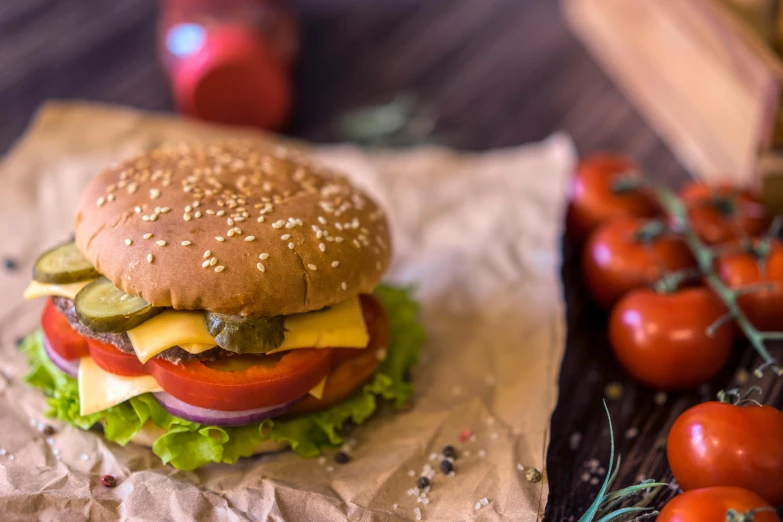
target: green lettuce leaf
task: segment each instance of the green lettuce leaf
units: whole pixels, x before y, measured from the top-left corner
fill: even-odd
[[[382,285],[374,292],[386,309],[392,333],[385,360],[381,362],[373,380],[347,400],[324,411],[287,418],[270,419],[256,424],[227,428],[197,424],[171,415],[149,394],[140,395],[118,405],[88,416],[80,416],[77,381],[59,370],[50,360],[44,350],[42,333],[38,330],[26,338],[21,347],[27,357],[31,370],[24,380],[45,392],[49,409],[46,414],[86,430],[97,424],[103,425],[104,435],[109,440],[125,446],[149,421],[165,432],[153,442],[152,450],[162,461],[182,470],[192,470],[211,462],[234,463],[241,457],[251,456],[258,445],[267,440],[288,443],[294,451],[305,457],[318,457],[322,448],[336,446],[344,442],[340,431],[347,421],[359,424],[368,419],[377,409],[377,396],[390,401],[398,408],[404,405],[413,391],[413,385],[406,380],[406,374],[417,361],[419,348],[424,339],[424,329],[418,320],[419,306],[411,297],[411,289]]]

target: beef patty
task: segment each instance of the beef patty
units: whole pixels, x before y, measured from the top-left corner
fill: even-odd
[[[120,350],[127,353],[135,353],[127,333],[95,333],[79,322],[75,311],[74,300],[62,297],[53,297],[53,302],[58,310],[64,315],[73,329],[82,335],[105,343],[112,344]],[[180,347],[176,346],[165,350],[153,358],[163,359],[178,364],[199,360],[214,360],[233,355],[233,353],[218,347],[213,348],[199,354],[191,354]]]

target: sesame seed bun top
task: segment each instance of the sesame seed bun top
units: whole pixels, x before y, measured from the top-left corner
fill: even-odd
[[[240,141],[208,145],[168,145],[141,154],[105,169],[88,184],[79,203],[75,224],[75,239],[78,248],[100,272],[126,293],[140,296],[153,305],[252,316],[284,315],[320,309],[361,293],[369,292],[378,284],[390,260],[390,239],[385,214],[376,204],[343,177],[311,163],[303,155],[280,146],[256,142]]]

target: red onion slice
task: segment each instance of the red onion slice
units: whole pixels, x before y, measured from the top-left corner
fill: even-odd
[[[287,403],[254,409],[238,411],[223,411],[199,407],[187,403],[165,392],[159,392],[153,394],[163,408],[173,415],[182,419],[201,424],[226,427],[247,425],[280,415],[301,399],[297,399]]]
[[[44,334],[43,339],[44,348],[48,356],[52,363],[65,373],[75,378],[78,378],[78,371],[80,359],[68,360],[57,354],[55,350],[51,348],[49,341]]]

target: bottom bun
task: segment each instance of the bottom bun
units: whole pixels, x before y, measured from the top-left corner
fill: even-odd
[[[147,421],[137,433],[132,438],[130,442],[145,447],[151,447],[154,442],[166,432],[151,421]],[[264,453],[277,452],[288,448],[288,444],[276,442],[271,440],[267,440],[260,443],[253,451],[253,456]]]

